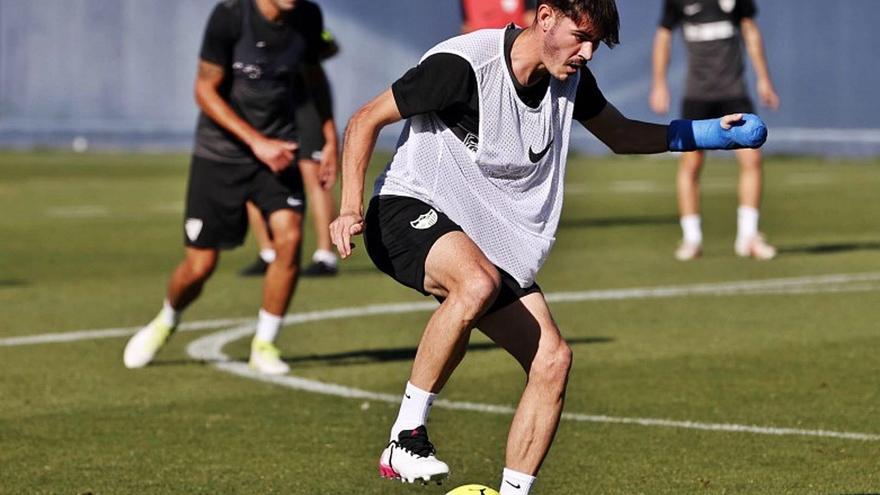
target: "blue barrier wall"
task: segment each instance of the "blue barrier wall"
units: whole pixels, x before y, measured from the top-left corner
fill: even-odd
[[[95,146],[132,148],[157,147],[188,148],[197,111],[191,93],[202,28],[216,0],[0,0],[0,145],[21,147],[69,145],[74,136],[85,136]],[[880,107],[876,93],[880,86],[879,41],[872,26],[880,16],[879,0],[762,0],[758,20],[764,33],[771,69],[784,106],[777,112],[761,112],[771,126],[770,150],[828,153],[880,154],[880,127],[875,117]],[[337,116],[343,122],[366,100],[383,90],[435,43],[456,33],[459,21],[458,0],[320,0],[328,25],[342,44],[342,54],[325,64],[335,89]],[[666,120],[650,113],[647,106],[651,45],[661,0],[617,0],[622,14],[622,45],[611,51],[601,48],[591,65],[607,97],[627,115],[648,120]],[[670,74],[677,107],[684,76],[685,60],[681,40],[676,42]],[[587,151],[604,149],[578,131],[574,146]],[[393,143],[395,130],[383,134],[383,143]]]

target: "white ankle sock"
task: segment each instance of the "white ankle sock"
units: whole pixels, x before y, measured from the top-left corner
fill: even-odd
[[[689,215],[685,215],[680,218],[680,224],[682,229],[684,242],[698,244],[702,244],[701,216],[697,214],[691,214]]]
[[[314,253],[312,257],[312,262],[321,262],[332,267],[336,266],[338,262],[337,256],[331,251],[323,249],[317,249]]]
[[[422,390],[409,382],[407,382],[405,393],[402,401],[398,416],[390,432],[390,440],[397,440],[400,432],[404,430],[410,430],[425,424],[433,402],[437,394]]]
[[[265,263],[270,264],[276,259],[276,254],[275,250],[270,248],[260,249],[259,256]]]
[[[751,239],[758,233],[759,211],[755,208],[747,206],[739,206],[737,210],[737,239],[743,241]]]
[[[175,327],[179,324],[180,318],[182,312],[174,309],[170,304],[166,298],[163,302],[163,307],[159,314],[165,324],[171,327]]]
[[[269,313],[263,309],[260,309],[258,319],[255,339],[273,343],[280,329],[283,317]]]
[[[499,489],[500,495],[527,495],[536,478],[533,476],[510,469],[504,467],[500,491]]]

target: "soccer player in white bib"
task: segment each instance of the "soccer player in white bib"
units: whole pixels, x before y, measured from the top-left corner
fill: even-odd
[[[449,466],[438,458],[425,426],[431,404],[463,357],[472,329],[477,328],[519,361],[528,378],[510,428],[500,494],[528,494],[552,442],[561,416],[572,354],[555,323],[535,277],[553,245],[563,200],[563,184],[572,120],[576,120],[617,153],[659,153],[670,150],[758,147],[766,137],[766,128],[755,116],[738,114],[704,121],[678,120],[667,126],[629,120],[604,98],[586,64],[603,41],[610,47],[618,43],[619,18],[614,0],[539,0],[535,20],[530,27],[482,30],[439,43],[390,88],[357,111],[347,126],[343,155],[341,212],[331,226],[331,238],[344,259],[352,254],[352,237],[363,233],[367,252],[375,264],[398,282],[441,301],[424,330],[397,418],[378,462],[381,475],[410,481],[440,481],[449,474]],[[406,119],[395,155],[377,180],[366,215],[363,208],[364,176],[381,127]]]

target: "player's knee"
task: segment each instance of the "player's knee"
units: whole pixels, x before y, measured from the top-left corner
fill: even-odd
[[[474,312],[480,312],[492,304],[497,296],[501,282],[498,270],[492,270],[480,271],[469,277],[462,284],[460,291],[463,297],[467,300],[472,302],[474,307]]]
[[[529,380],[537,380],[548,385],[558,388],[562,388],[566,382],[571,368],[573,356],[571,349],[565,341],[560,341],[559,344],[550,349],[540,352],[536,355],[531,367],[529,374]]]
[[[187,266],[192,277],[197,280],[202,281],[210,277],[217,265],[217,260],[216,256],[201,256],[187,259]]]
[[[292,228],[288,229],[285,229],[273,234],[273,243],[277,258],[291,259],[294,258],[301,242],[301,232],[297,229]]]

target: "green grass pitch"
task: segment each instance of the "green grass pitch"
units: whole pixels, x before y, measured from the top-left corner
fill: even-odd
[[[880,494],[880,162],[771,157],[767,163],[762,228],[782,253],[772,263],[743,260],[733,256],[737,168],[728,155],[712,154],[703,174],[705,257],[693,263],[678,263],[671,257],[679,235],[674,195],[675,159],[572,157],[569,164],[566,204],[556,246],[538,279],[547,295],[574,294],[550,305],[575,354],[565,411],[579,419],[564,420],[533,494]],[[289,388],[233,375],[190,355],[188,345],[227,330],[232,324],[179,333],[149,368],[130,372],[121,365],[125,335],[41,343],[11,339],[84,330],[129,329],[148,322],[160,307],[168,275],[181,256],[181,224],[188,158],[182,155],[7,153],[0,156],[0,494],[265,493],[302,494],[439,494],[465,483],[498,484],[510,415],[436,407],[428,424],[440,458],[452,466],[451,480],[442,487],[412,487],[379,479],[376,464],[398,405],[373,398],[353,399]],[[297,377],[382,394],[401,394],[427,310],[308,321],[286,327],[279,342]],[[429,302],[375,270],[360,246],[336,279],[302,280],[292,306],[292,314],[393,303]],[[525,378],[513,361],[474,331],[469,354],[441,396],[449,401],[514,406]],[[203,296],[185,316],[185,323],[255,317],[260,300],[261,280],[240,278],[235,273],[256,255],[251,239],[244,248],[226,253]],[[246,337],[221,347],[234,361],[247,358]],[[732,425],[771,428],[760,433],[682,427]],[[635,418],[676,422],[671,424],[619,422]],[[308,226],[305,253],[311,253],[313,239]]]

